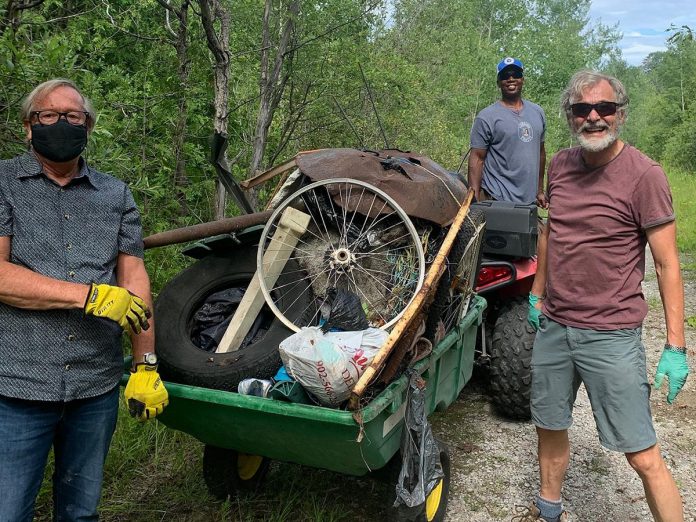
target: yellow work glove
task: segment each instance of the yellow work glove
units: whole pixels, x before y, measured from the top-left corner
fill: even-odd
[[[125,400],[129,410],[130,415],[141,421],[145,421],[151,419],[160,414],[168,404],[168,393],[157,371],[157,366],[142,364],[138,364],[133,372],[132,371],[124,392]]]
[[[133,333],[138,334],[143,330],[147,330],[149,326],[147,319],[151,317],[151,313],[143,300],[123,288],[109,285],[92,283],[84,308],[85,314],[106,318],[116,322],[125,330],[130,329]]]

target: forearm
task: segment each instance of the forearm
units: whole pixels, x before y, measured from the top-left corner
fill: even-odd
[[[74,283],[51,278],[5,260],[0,262],[0,302],[19,308],[37,310],[66,309],[83,308],[90,288],[87,284]]]
[[[680,268],[678,258],[664,262],[656,262],[655,268],[656,270],[659,289],[663,305],[667,334],[666,340],[668,344],[679,346],[685,346],[684,322],[684,292]]]
[[[480,200],[480,191],[483,172],[484,160],[476,151],[472,150],[468,162],[468,179],[469,187],[473,189],[475,194],[476,200]]]
[[[538,179],[538,183],[537,192],[545,192],[545,186],[544,182],[546,166],[546,155],[544,143],[542,142],[540,152],[540,157]]]
[[[548,241],[548,236],[549,224],[547,223],[544,225],[539,225],[539,235],[537,243],[537,269],[531,290],[531,293],[540,297],[545,297],[546,291],[545,291],[547,275]]]
[[[143,261],[141,259],[120,254],[117,269],[117,284],[144,300],[151,312],[153,307],[149,278],[145,269]],[[139,358],[145,353],[155,351],[155,331],[154,318],[149,318],[149,328],[136,335],[131,333],[131,339],[133,354],[134,358]]]

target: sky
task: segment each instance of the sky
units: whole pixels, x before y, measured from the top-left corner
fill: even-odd
[[[590,12],[590,18],[595,21],[600,20],[603,24],[611,26],[618,23],[618,30],[624,35],[619,45],[622,50],[624,59],[631,65],[640,65],[643,59],[652,52],[666,50],[666,41],[672,33],[666,32],[672,23],[677,26],[687,25],[696,32],[696,0],[592,0]]]
[[[672,23],[678,27],[687,25],[696,32],[696,0],[592,0],[592,6],[590,10],[590,18],[595,21],[600,21],[604,24],[611,26],[618,23],[618,30],[623,34],[623,38],[619,44],[623,53],[624,58],[630,65],[639,65],[649,53],[666,50],[666,43],[671,34],[666,31]]]

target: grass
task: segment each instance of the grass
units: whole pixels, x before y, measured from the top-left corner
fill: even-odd
[[[169,429],[157,421],[142,423],[131,420],[121,400],[118,424],[106,464],[100,512],[102,522],[152,522],[159,521],[190,522],[255,521],[262,520],[270,522],[352,522],[371,519],[386,510],[388,490],[386,485],[369,477],[353,477],[287,463],[274,462],[260,493],[254,496],[245,495],[222,503],[208,494],[202,475],[202,460],[203,444],[187,434]],[[36,522],[49,522],[52,518],[52,507],[50,478],[53,468],[51,457],[36,505]]]
[[[677,228],[678,232],[677,239],[678,246],[680,251],[692,255],[696,255],[696,200],[693,195],[696,194],[696,173],[691,173],[675,170],[668,170],[667,173],[672,191],[674,206],[677,219]],[[687,269],[692,270],[696,268],[692,262]]]
[[[202,477],[202,458],[203,444],[188,435],[168,429],[156,421],[143,424],[133,421],[122,406],[117,427],[105,468],[105,478],[100,512],[103,522],[153,522],[161,520],[187,522],[248,521],[262,520],[275,522],[296,521],[331,522],[381,519],[387,506],[387,486],[366,478],[357,478],[285,463],[274,463],[262,492],[253,497],[242,497],[224,502],[217,501],[209,495]],[[692,197],[696,192],[696,175],[670,169],[667,173],[671,184],[678,226],[678,248],[696,259],[696,200]],[[473,412],[459,401],[448,409],[448,422],[459,417],[458,426],[447,426],[436,414],[432,420],[435,427],[450,434],[452,445],[483,443],[485,435],[477,430],[475,423],[463,422]],[[50,481],[53,465],[49,461],[43,486],[37,499],[35,521],[44,522],[52,519]],[[696,271],[696,262],[689,262],[682,268],[686,271]],[[159,280],[158,259],[153,258],[155,274]],[[602,461],[594,461],[589,465],[602,468]],[[696,328],[696,318],[689,318],[689,323]],[[465,469],[465,461],[454,464]],[[473,504],[478,495],[471,495]]]

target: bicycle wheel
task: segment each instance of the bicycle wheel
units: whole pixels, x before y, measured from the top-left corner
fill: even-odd
[[[425,261],[421,239],[412,222],[398,204],[388,194],[365,182],[344,178],[338,178],[309,184],[286,198],[274,211],[262,232],[257,255],[257,271],[261,290],[268,305],[278,318],[291,329],[298,332],[301,327],[319,324],[322,309],[336,290],[349,291],[357,296],[371,326],[388,329],[401,317],[422,286],[425,274]],[[311,302],[294,322],[286,315],[293,303],[283,302],[281,297],[303,284],[307,286],[305,292],[313,292]],[[269,259],[283,250],[288,258],[300,264],[292,283],[275,281],[273,264]],[[286,233],[287,227],[282,217],[292,220],[291,227],[297,224],[296,219],[287,217],[286,211],[289,207],[304,214],[308,225],[296,227],[294,239],[288,241]]]

